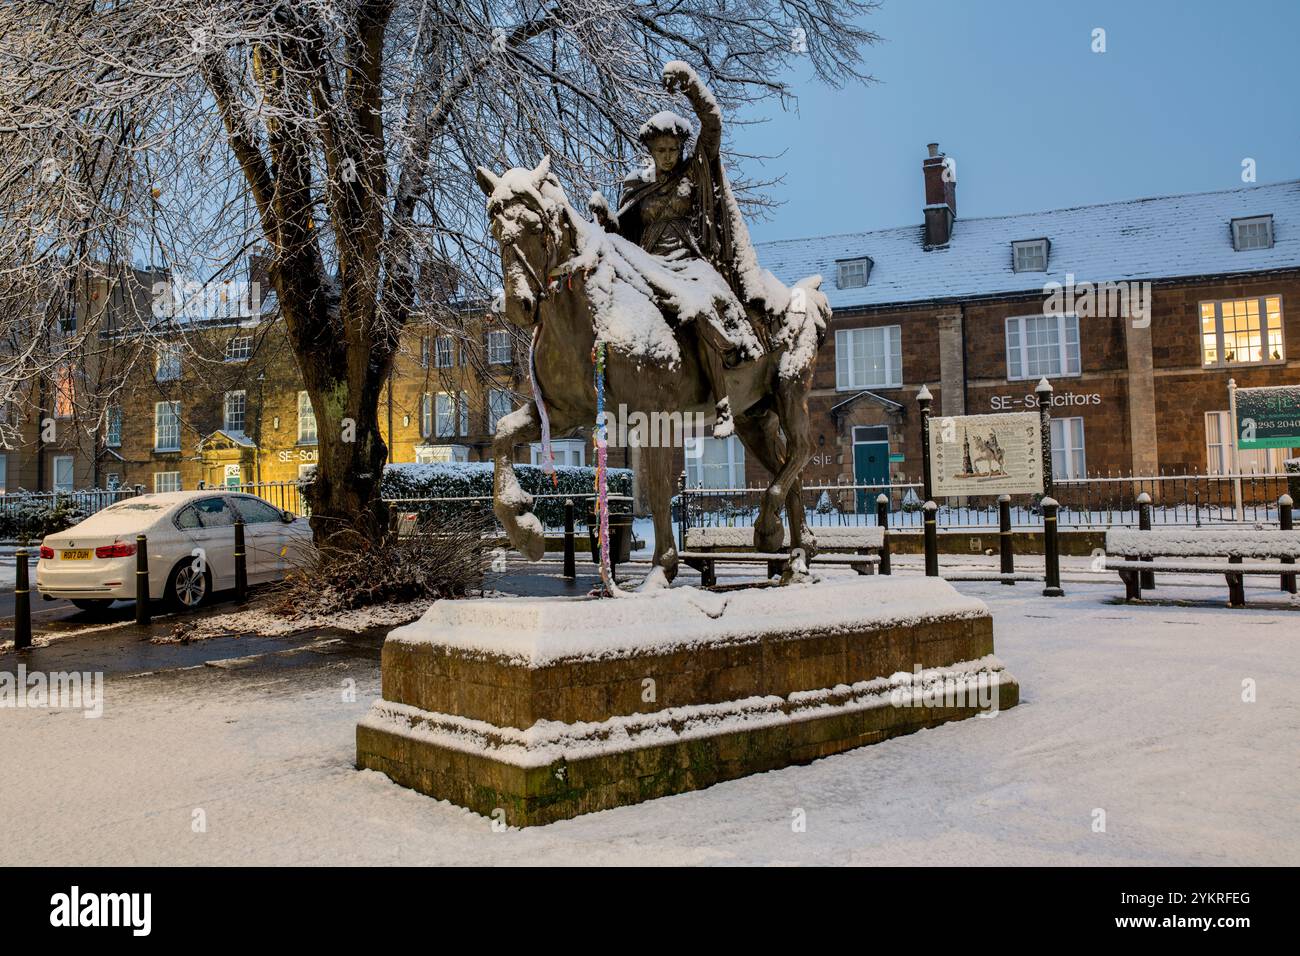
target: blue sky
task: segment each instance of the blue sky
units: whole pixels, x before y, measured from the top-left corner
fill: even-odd
[[[957,159],[959,217],[998,215],[1147,196],[1234,188],[1242,185],[1242,159],[1254,158],[1258,183],[1300,178],[1300,1],[1262,0],[1241,4],[1196,0],[1093,0],[1071,3],[1024,0],[888,0],[865,22],[885,40],[867,51],[867,68],[881,82],[834,91],[813,81],[810,68],[794,68],[788,77],[799,96],[798,113],[781,113],[775,103],[764,107],[770,121],[734,131],[734,148],[776,157],[747,167],[751,175],[786,178],[769,192],[781,204],[765,222],[750,222],[758,242],[920,223],[923,198],[920,165],[929,141]],[[1092,30],[1106,30],[1106,53],[1092,53]]]

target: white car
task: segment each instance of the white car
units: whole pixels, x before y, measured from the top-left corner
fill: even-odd
[[[310,522],[252,495],[211,490],[147,494],[125,499],[100,511],[75,526],[43,539],[36,574],[36,588],[46,599],[65,598],[84,610],[107,608],[114,600],[136,598],[137,535],[146,534],[150,597],[186,610],[198,607],[215,592],[235,587],[234,524],[238,515],[245,523],[247,577],[249,585],[281,579],[289,569],[311,558],[313,548]]]

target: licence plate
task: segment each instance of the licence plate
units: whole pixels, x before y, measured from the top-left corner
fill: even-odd
[[[92,553],[90,549],[65,549],[60,552],[60,560],[87,560],[91,559]]]

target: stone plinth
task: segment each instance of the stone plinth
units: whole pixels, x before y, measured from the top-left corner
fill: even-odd
[[[358,767],[380,770],[399,783],[488,815],[501,810],[508,825],[532,825],[711,785],[724,780],[807,761],[937,724],[1016,705],[1019,687],[993,655],[992,620],[983,602],[962,596],[940,579],[880,578],[717,594],[681,588],[617,600],[552,598],[438,602],[421,621],[390,633],[382,653],[382,697],[357,727]]]

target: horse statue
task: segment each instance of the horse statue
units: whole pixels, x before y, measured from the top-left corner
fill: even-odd
[[[518,444],[540,440],[544,415],[554,436],[597,424],[593,359],[595,341],[604,342],[606,406],[647,416],[669,412],[694,414],[713,409],[714,399],[700,351],[700,322],[737,339],[754,336],[743,307],[717,270],[701,259],[655,255],[583,218],[573,207],[545,157],[535,169],[513,168],[498,176],[480,166],[476,178],[486,197],[491,230],[501,249],[505,319],[532,330],[531,375],[536,399],[499,419],[493,446],[494,510],[513,547],[530,560],[540,560],[545,550],[543,529],[513,471],[513,449]],[[805,535],[800,476],[812,453],[807,403],[817,352],[825,336],[831,310],[816,275],[787,288],[754,262],[755,275],[778,318],[759,357],[726,372],[735,429],[744,446],[773,476],[761,500],[753,538],[756,550],[772,552],[783,547],[782,508],[786,508],[791,546],[811,553],[816,541]],[[667,586],[679,569],[670,510],[675,487],[673,447],[641,447],[636,476],[648,495],[655,530],[653,567],[644,587]]]

